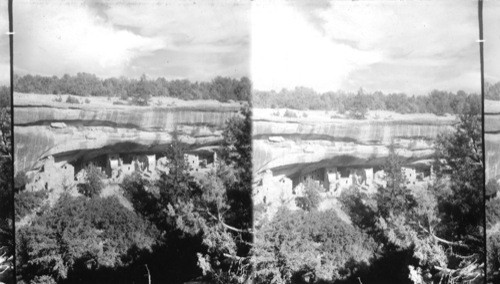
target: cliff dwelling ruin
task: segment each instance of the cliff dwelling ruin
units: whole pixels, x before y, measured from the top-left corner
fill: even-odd
[[[170,162],[164,154],[150,153],[139,153],[135,154],[125,153],[109,153],[85,160],[80,159],[75,161],[57,160],[52,156],[47,157],[43,162],[43,166],[39,169],[32,170],[26,174],[30,181],[26,186],[27,190],[34,191],[46,189],[57,190],[72,188],[80,184],[85,182],[87,173],[85,168],[92,164],[100,171],[104,177],[104,184],[120,184],[126,176],[137,173],[142,177],[149,180],[156,180],[160,178],[161,173],[168,173]],[[189,170],[195,177],[203,175],[213,169],[217,161],[217,151],[213,149],[210,151],[204,151],[185,153],[184,158]]]
[[[386,174],[382,167],[372,167],[355,166],[351,167],[322,167],[309,172],[302,172],[289,176],[277,174],[273,174],[272,170],[268,169],[263,175],[254,194],[255,203],[274,204],[288,203],[296,198],[303,195],[304,185],[306,181],[310,180],[320,186],[323,191],[320,193],[325,197],[338,198],[342,192],[355,185],[367,193],[374,193],[379,186],[386,186]],[[425,186],[431,181],[434,175],[432,164],[405,165],[401,170],[407,186],[414,187]]]

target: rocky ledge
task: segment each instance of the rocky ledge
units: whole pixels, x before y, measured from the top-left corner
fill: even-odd
[[[26,94],[14,93],[14,111],[15,145],[14,149],[15,161],[15,171],[28,171],[41,166],[41,161],[52,155],[56,160],[69,162],[91,156],[116,152],[161,152],[171,141],[175,132],[183,143],[187,143],[192,148],[201,148],[215,145],[220,142],[224,125],[227,120],[237,114],[241,103],[221,103],[213,101],[185,101],[167,98],[153,98],[150,106],[133,106],[125,105],[120,100],[97,97],[79,98],[80,104],[65,103],[68,96]]]

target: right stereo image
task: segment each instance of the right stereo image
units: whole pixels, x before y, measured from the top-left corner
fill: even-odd
[[[443,1],[334,1],[330,2],[254,1],[252,6],[253,152],[254,241],[253,245],[254,277],[256,283],[473,283],[498,282],[500,239],[500,222],[500,200],[493,196],[498,188],[496,166],[500,161],[500,102],[486,101],[487,116],[486,153],[483,132],[483,88],[486,81],[488,96],[500,101],[498,72],[491,56],[499,39],[490,23],[497,21],[498,9],[492,2],[460,1],[453,4]],[[490,250],[486,251],[485,232],[485,154],[488,162],[487,176],[494,188],[488,196],[488,229]],[[489,73],[482,73],[482,68],[490,65]]]

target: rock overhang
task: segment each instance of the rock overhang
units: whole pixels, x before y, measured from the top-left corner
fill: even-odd
[[[15,162],[15,171],[26,171],[40,166],[42,160],[50,156],[60,157],[67,156],[69,160],[75,160],[78,156],[77,152],[93,153],[119,151],[143,152],[162,151],[172,140],[175,132],[181,142],[189,146],[191,150],[198,148],[209,147],[216,145],[222,140],[223,129],[227,120],[237,115],[241,107],[239,103],[222,104],[208,103],[206,106],[198,102],[192,104],[184,103],[178,106],[162,107],[155,106],[145,107],[114,105],[104,103],[100,105],[71,105],[59,104],[45,98],[51,95],[29,95],[38,99],[33,101],[23,99],[15,101],[14,133],[15,144],[14,148]],[[128,148],[124,147],[124,142],[135,146]],[[70,154],[76,155],[72,159]]]

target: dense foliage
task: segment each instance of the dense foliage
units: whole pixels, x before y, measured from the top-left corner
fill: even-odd
[[[92,165],[86,168],[86,181],[80,189],[82,196],[74,197],[65,192],[52,207],[39,208],[36,215],[17,230],[17,261],[21,283],[152,283],[182,283],[193,279],[206,280],[215,283],[241,283],[247,281],[250,275],[249,245],[252,241],[251,184],[250,156],[251,152],[251,112],[245,107],[239,115],[229,120],[223,134],[223,140],[216,166],[205,175],[194,178],[184,156],[186,149],[174,133],[173,143],[165,150],[169,170],[162,173],[158,180],[145,180],[137,173],[125,178],[121,185],[121,190],[126,200],[115,197],[100,198],[99,194],[103,186],[100,171]],[[25,176],[19,175],[16,182],[19,191],[16,198],[24,201],[25,213],[31,213],[40,201],[35,193],[27,193],[24,188]]]
[[[500,224],[500,199],[496,198],[490,198],[492,199],[487,199],[485,204],[486,208],[486,228],[491,228],[495,226],[495,225]]]
[[[498,197],[498,193],[500,190],[500,185],[496,179],[495,178],[491,178],[487,181],[486,186],[486,197],[487,199],[496,197],[497,195]]]
[[[458,240],[465,238],[482,239],[484,227],[484,200],[483,196],[484,186],[483,178],[484,172],[482,157],[482,140],[481,119],[480,112],[474,113],[467,113],[460,115],[460,120],[455,127],[455,132],[441,135],[437,138],[437,148],[436,155],[441,159],[437,159],[435,167],[438,175],[441,179],[446,179],[449,177],[448,187],[443,186],[439,191],[438,201],[440,205],[440,210],[443,214],[443,220],[447,225],[447,232],[453,239]]]
[[[356,93],[351,93],[340,91],[335,92],[317,93],[313,89],[300,87],[290,90],[283,89],[279,92],[271,91],[254,91],[252,103],[255,107],[272,108],[287,108],[301,110],[333,110],[341,113],[348,112],[353,118],[362,119],[368,110],[385,110],[394,111],[400,113],[433,113],[439,115],[467,113],[472,108],[480,110],[481,102],[480,96],[475,94],[468,94],[462,91],[455,93],[435,90],[427,95],[417,96],[410,96],[404,93],[393,93],[385,94],[379,91],[371,93],[367,93],[361,89]]]
[[[155,242],[157,231],[144,220],[121,204],[116,197],[98,198],[72,197],[68,195],[63,195],[52,208],[34,220],[31,225],[19,228],[16,234],[17,260],[19,273],[22,277],[21,283],[51,283],[53,281],[73,283],[82,281],[87,278],[87,282],[98,273],[110,269],[124,268],[132,264],[135,258],[134,251],[143,250],[150,250]],[[120,277],[110,272],[108,277]],[[40,280],[46,278],[46,282]]]
[[[485,85],[485,99],[492,100],[500,100],[500,82],[495,83],[497,84],[493,84],[487,83]]]
[[[500,199],[498,198],[498,194],[500,187],[496,179],[492,178],[488,182],[486,186],[486,200],[485,205],[487,237],[487,245],[486,249],[487,253],[487,277],[488,283],[496,283],[500,282]]]
[[[10,107],[11,103],[10,88],[6,86],[0,86],[0,105],[2,108],[5,107]]]
[[[223,142],[219,160],[215,168],[203,178],[197,180],[190,174],[189,167],[184,158],[185,148],[175,135],[172,143],[165,153],[169,164],[169,172],[163,173],[158,182],[152,182],[142,179],[138,175],[132,176],[125,181],[122,186],[124,192],[136,211],[156,225],[162,234],[159,248],[152,254],[148,256],[152,280],[165,283],[180,282],[198,278],[217,283],[241,283],[247,280],[250,274],[250,268],[248,255],[250,242],[252,241],[250,229],[252,225],[251,202],[251,174],[250,165],[251,144],[250,129],[251,123],[249,109],[243,108],[241,115],[229,120],[223,134]]]
[[[303,192],[303,196],[297,197],[296,200],[296,205],[300,208],[306,211],[313,211],[318,209],[321,199],[320,192],[323,192],[322,186],[318,183],[309,178],[304,182]]]
[[[459,119],[453,130],[439,135],[435,142],[436,157],[433,164],[430,184],[408,184],[403,169],[405,162],[399,155],[399,150],[392,145],[384,166],[385,184],[379,186],[375,193],[355,185],[342,193],[339,199],[352,224],[348,224],[337,217],[335,211],[326,211],[330,219],[326,222],[318,225],[323,211],[311,210],[310,202],[304,202],[309,194],[295,199],[303,210],[292,212],[282,208],[271,221],[264,221],[256,230],[254,256],[257,283],[464,283],[483,280],[485,260],[484,223],[482,143],[479,96],[458,94],[456,98],[450,97],[434,92],[419,102],[429,100],[420,111],[427,112],[432,100],[434,114],[459,113]],[[357,238],[346,232],[341,235],[333,234],[327,238],[313,234],[318,230],[325,233],[333,226],[339,225],[357,234]],[[360,91],[354,97],[370,102],[370,96]],[[337,250],[331,254],[323,247],[329,243],[334,243]],[[377,102],[388,103],[382,99],[365,104],[366,109],[372,109],[369,105]],[[309,106],[304,97],[300,104],[305,108]],[[284,103],[295,103],[292,97],[287,97]],[[361,110],[351,109],[354,113],[362,113],[365,109],[362,105]],[[404,100],[398,102],[393,100],[389,103],[404,104]],[[341,256],[332,261],[327,258],[333,256]],[[379,104],[374,109],[387,107]],[[445,104],[452,105],[447,111]],[[396,104],[392,110],[398,111]],[[340,227],[334,231],[343,231]]]
[[[15,219],[17,222],[41,206],[48,195],[46,190],[32,191],[27,191],[23,190],[16,193],[14,197],[15,213]]]
[[[23,218],[34,212],[42,207],[48,195],[48,190],[31,191],[26,190],[26,185],[29,181],[28,177],[24,171],[20,171],[15,174],[14,180],[14,193],[15,221],[18,222]]]
[[[227,222],[233,226],[240,228],[251,228],[253,220],[252,202],[252,140],[251,135],[252,131],[251,110],[247,107],[241,108],[241,116],[234,117],[228,120],[223,135],[222,149],[220,154],[223,167],[221,169],[224,174],[224,185],[227,191],[227,201],[232,209],[227,217]],[[240,253],[244,255],[248,253],[249,247],[243,243],[251,242],[253,234],[243,230],[240,249]]]
[[[0,249],[0,282],[9,283],[13,283],[12,262],[12,258],[14,245],[13,222],[12,213],[14,209],[12,201],[13,195],[12,187],[13,188],[12,178],[13,173],[11,135],[11,122],[10,99],[10,88],[6,87],[0,87],[0,163]]]
[[[77,98],[70,96],[68,96],[66,100],[66,103],[75,104],[80,104],[80,102]]]
[[[497,228],[495,231],[488,232],[487,237],[487,274],[487,283],[498,283],[500,280],[500,233]]]
[[[255,283],[318,283],[325,280],[327,284],[332,281],[346,279],[352,275],[356,267],[368,263],[375,254],[377,246],[373,240],[368,235],[339,219],[333,210],[311,212],[300,210],[292,211],[282,207],[277,213],[273,220],[263,225],[256,234],[253,255],[253,260],[255,264]]]
[[[148,79],[144,74],[139,80],[135,79],[130,79],[122,77],[101,79],[92,74],[84,73],[78,73],[73,76],[67,74],[59,78],[56,76],[48,77],[36,75],[15,76],[14,81],[15,91],[25,93],[56,94],[69,94],[79,96],[101,96],[127,98],[134,100],[139,105],[147,104],[151,97],[172,97],[187,100],[204,99],[202,100],[211,99],[225,102],[230,100],[239,101],[249,101],[251,94],[251,83],[248,78],[243,77],[239,80],[226,77],[216,77],[210,82],[192,82],[188,80],[167,80],[162,77],[155,79]]]
[[[484,223],[482,143],[479,111],[461,114],[454,131],[440,134],[436,141],[436,158],[433,166],[435,174],[434,181],[427,186],[408,186],[402,171],[403,161],[397,154],[396,148],[392,147],[384,169],[386,173],[386,186],[380,186],[374,196],[354,187],[343,193],[340,199],[344,210],[356,226],[371,236],[383,248],[380,255],[372,262],[376,263],[382,259],[386,262],[393,262],[395,256],[400,259],[399,264],[394,262],[393,271],[402,276],[396,280],[399,283],[460,283],[470,281],[483,281],[486,252],[484,250]],[[371,281],[379,281],[388,282],[386,276],[372,269],[370,273],[359,272],[358,277]],[[498,262],[498,253],[491,249],[487,256],[493,260],[488,263],[489,267]],[[489,238],[492,244],[498,243],[497,236]],[[490,183],[491,191],[495,191],[498,185]],[[490,214],[488,220],[497,217]]]
[[[484,279],[483,268],[485,262],[484,239],[484,218],[482,144],[480,117],[479,112],[469,112],[460,115],[460,120],[455,126],[455,131],[439,135],[436,142],[436,160],[434,166],[436,173],[436,180],[426,188],[413,188],[397,194],[399,198],[390,204],[386,201],[378,204],[388,208],[390,210],[380,210],[379,226],[383,231],[389,242],[403,249],[413,249],[414,257],[419,260],[418,266],[411,269],[411,279],[427,282],[436,281],[446,281],[451,283],[469,281],[476,279]]]

